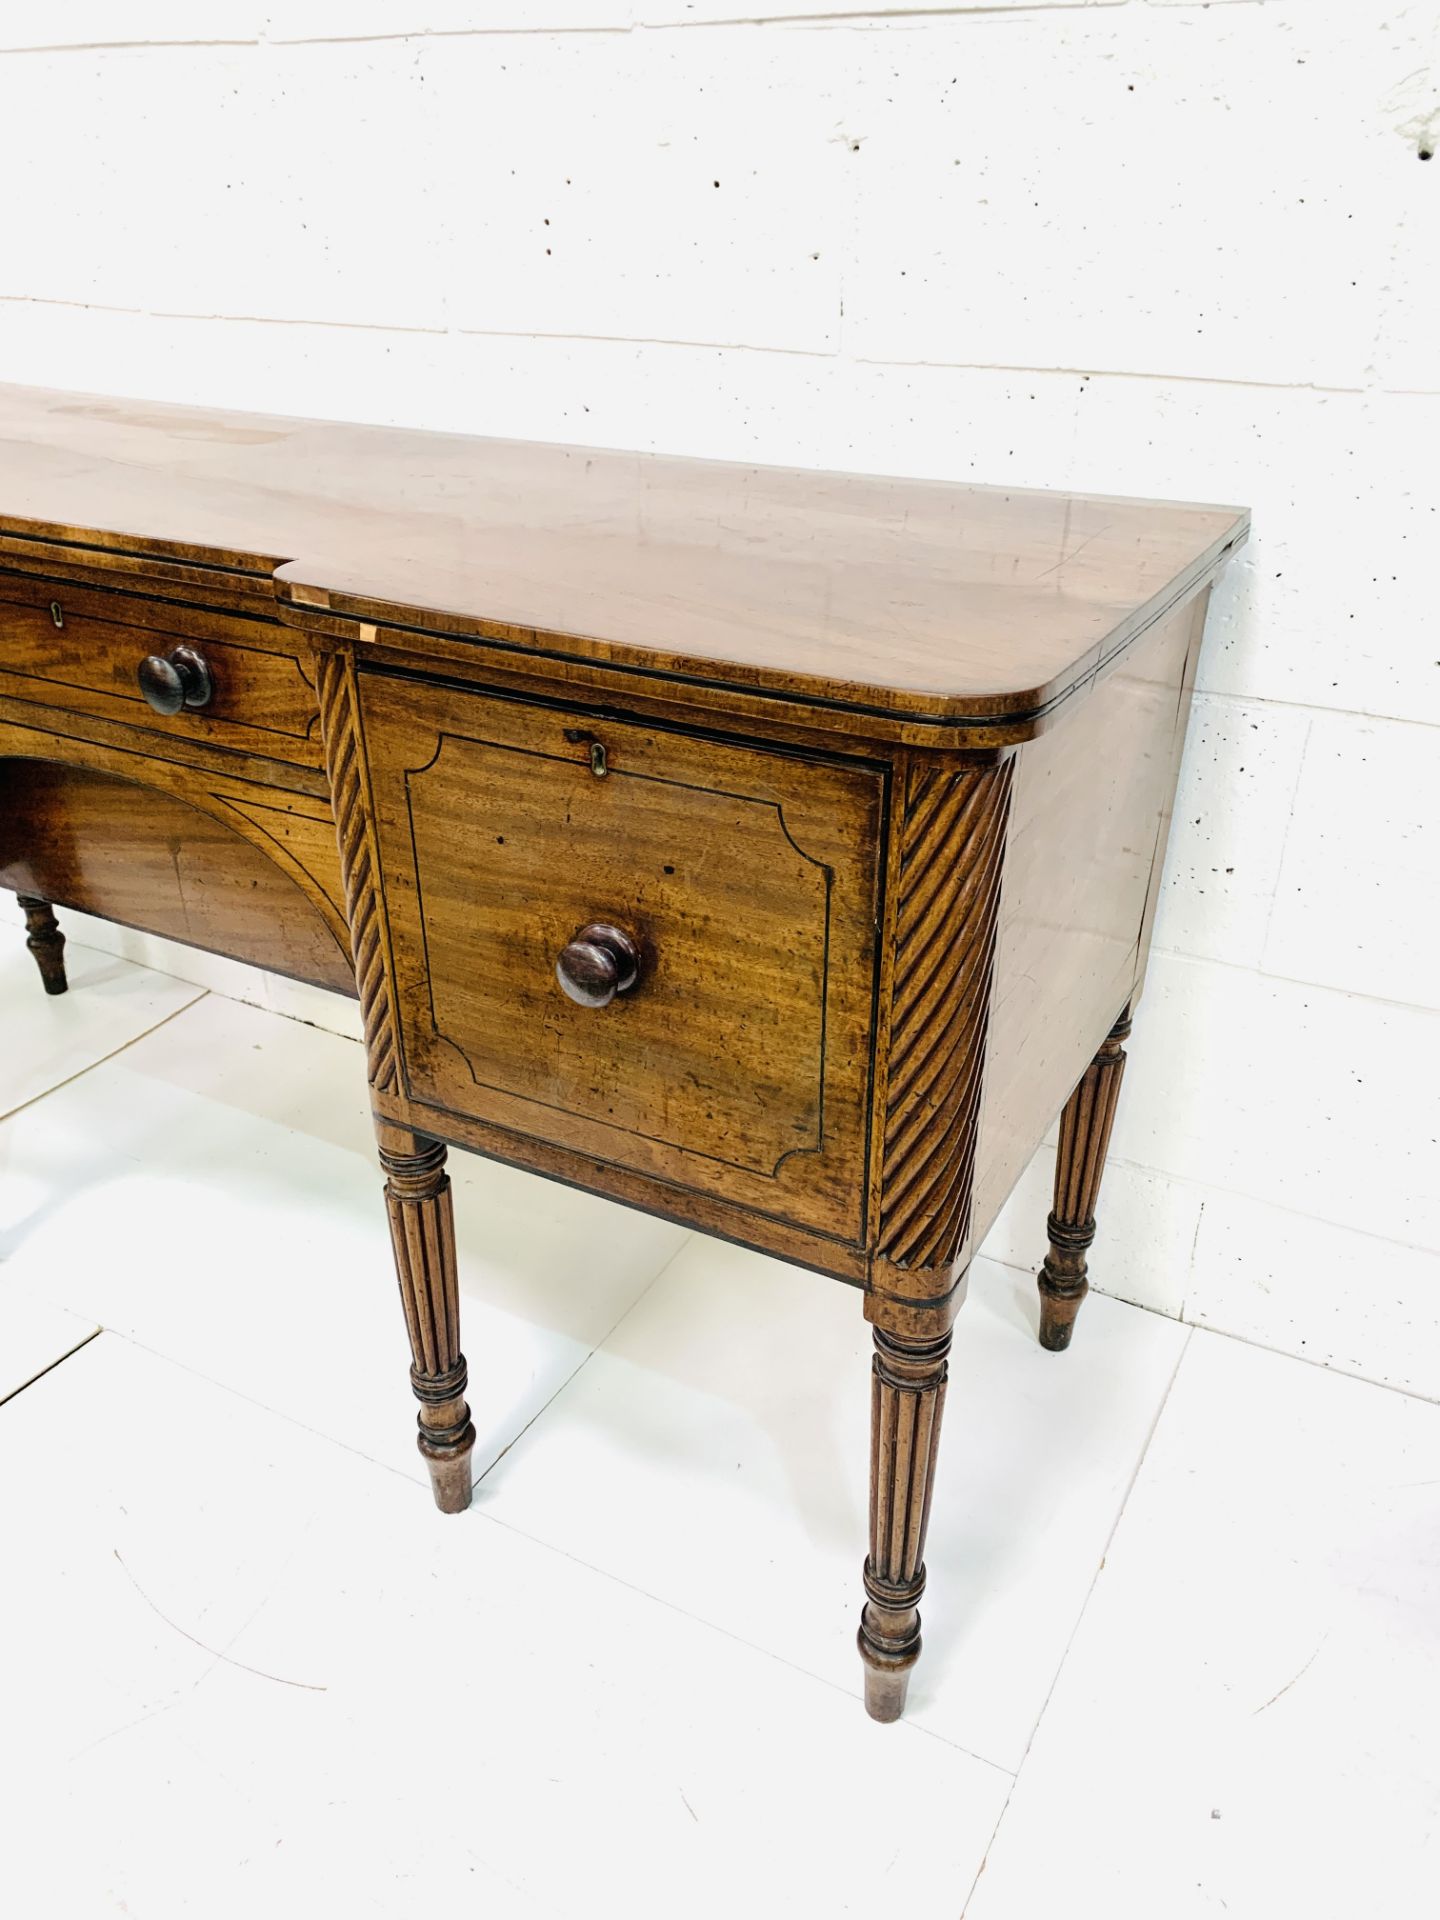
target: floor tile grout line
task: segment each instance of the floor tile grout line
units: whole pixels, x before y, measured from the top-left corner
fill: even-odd
[[[852,1689],[761,1644],[728,1627],[701,1615],[567,1549],[481,1507],[478,1511],[479,1517],[590,1573],[744,1649],[855,1702],[857,1710],[864,1710],[861,1690]],[[1004,1765],[966,1747],[933,1728],[908,1720],[901,1722],[913,1733],[927,1737],[983,1766],[1014,1781],[1016,1774]]]
[[[1153,1183],[1167,1185],[1204,1198],[1214,1195],[1260,1205],[1287,1218],[1371,1241],[1381,1250],[1393,1248],[1408,1252],[1434,1253],[1434,1245],[1418,1239],[1407,1239],[1250,1192],[1244,1188],[1145,1163],[1112,1150],[1106,1157],[1106,1173],[1119,1168]],[[1036,1149],[1032,1165],[1044,1154],[1053,1158],[1057,1147],[1054,1138],[1048,1135]],[[1033,1269],[985,1252],[983,1246],[975,1257],[987,1258],[1023,1271],[1037,1271],[1038,1262]],[[1432,1012],[1429,1008],[1405,1007],[1407,1011]],[[1126,1300],[1126,1304],[1145,1306],[1144,1302]],[[1406,1003],[1388,1002],[1382,1004],[1400,1007]],[[1091,1282],[1093,1291],[1104,1291]],[[1187,958],[1172,951],[1172,957]]]
[[[1170,1399],[1181,1367],[1188,1353],[1197,1329],[1187,1326],[1180,1348],[1109,1529],[1091,1580],[1076,1615],[1042,1703],[1033,1723],[1022,1755],[978,1869],[959,1912],[958,1920],[964,1920],[987,1865],[989,1856],[1006,1818],[1014,1791],[1020,1782],[1035,1739],[1042,1724],[1106,1564],[1114,1540]]]
[[[472,1483],[472,1488],[482,1485],[531,1428],[575,1382],[599,1352],[653,1291],[696,1235],[688,1229],[681,1242],[667,1258],[638,1295],[628,1304],[598,1341],[566,1376]]]
[[[858,1700],[860,1696],[840,1683],[763,1646],[730,1629],[587,1560],[576,1553],[491,1512],[482,1503],[471,1507],[475,1518],[506,1531],[672,1613],[840,1694]],[[380,1459],[303,1422],[124,1332],[102,1326],[81,1345],[90,1345],[101,1333],[191,1375],[219,1393],[231,1395],[262,1413],[403,1482],[419,1495],[426,1491],[419,1480]],[[929,1727],[907,1722],[911,1729],[1013,1780],[1013,1770]]]
[[[428,1492],[428,1482],[360,1448],[302,1420],[293,1414],[274,1406],[194,1365],[119,1328],[102,1324],[97,1331],[149,1355],[167,1365],[173,1366],[221,1393],[231,1395],[244,1404],[381,1471],[422,1492]]]
[[[1230,1329],[1208,1323],[1184,1322],[1188,1330],[1196,1334],[1218,1337],[1280,1359],[1294,1362],[1325,1373],[1429,1406],[1440,1406],[1440,1393],[1431,1394],[1392,1382],[1378,1379],[1345,1366],[1330,1363],[1306,1354],[1298,1354],[1287,1348],[1275,1346]]]
[[[102,1325],[97,1325],[65,1352],[44,1366],[37,1372],[18,1386],[0,1396],[0,1409],[7,1405],[64,1364],[92,1342],[105,1330]]]
[[[710,1629],[737,1644],[852,1698],[858,1697],[842,1685],[769,1649],[737,1632],[650,1591],[521,1526],[484,1511],[483,1505],[478,1515],[545,1550],[550,1551],[629,1592],[633,1592],[702,1627]],[[690,1231],[641,1293],[622,1313],[606,1335],[524,1425],[473,1484],[478,1489],[519,1441],[571,1386],[605,1344],[646,1299],[697,1235]],[[921,1733],[979,1763],[1015,1779],[1011,1769],[968,1748],[932,1728],[908,1722],[914,1732]]]
[[[1265,1353],[1410,1399],[1425,1405],[1440,1405],[1440,1390],[1433,1394],[1365,1373],[1354,1367],[1334,1363],[1261,1340],[1233,1329],[1168,1313],[1159,1308],[1109,1292],[1092,1280],[1089,1291],[1122,1307],[1146,1313],[1191,1332],[1216,1335]],[[1039,1266],[1024,1265],[982,1253],[976,1256],[1013,1273],[1034,1279]],[[1381,1242],[1385,1245],[1404,1245],[1397,1242]]]
[[[189,1011],[211,992],[208,988],[196,987],[194,998],[112,1050],[88,1062],[74,1073],[0,1114],[0,1125],[26,1111],[43,1100],[71,1085],[100,1066],[108,1063]],[[177,976],[162,975],[169,980]]]
[[[675,1603],[489,1511],[482,1502],[468,1509],[476,1521],[498,1528],[610,1584],[722,1638],[764,1660],[772,1662],[855,1703],[857,1711],[863,1711],[859,1692],[753,1641],[738,1632]],[[417,1500],[429,1492],[421,1483],[388,1463],[316,1429],[114,1328],[101,1327],[81,1345],[90,1346],[101,1333],[187,1373],[218,1393],[235,1397],[259,1412],[344,1453],[372,1469],[389,1474],[414,1490]],[[911,1732],[932,1740],[1013,1782],[1014,1771],[927,1726],[906,1722]],[[196,1683],[200,1684],[228,1659],[229,1650],[273,1597],[268,1595],[220,1651],[206,1647],[215,1657]],[[285,1564],[294,1558],[298,1542]]]

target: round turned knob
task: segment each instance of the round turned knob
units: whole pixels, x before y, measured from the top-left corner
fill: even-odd
[[[142,660],[137,671],[139,688],[150,707],[161,715],[172,716],[184,709],[200,709],[209,704],[213,695],[213,680],[207,664],[199,652],[187,645],[174,647],[167,656],[151,655]]]
[[[619,928],[603,923],[591,923],[580,929],[560,954],[556,964],[556,976],[565,993],[580,1006],[600,1008],[609,1004],[617,993],[627,992],[639,978],[640,950],[632,937]]]

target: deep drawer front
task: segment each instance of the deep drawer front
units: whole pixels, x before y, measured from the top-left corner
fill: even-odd
[[[94,591],[22,576],[0,576],[0,693],[219,746],[226,746],[312,768],[321,765],[317,707],[310,666],[293,636],[280,626],[134,596]],[[171,717],[156,713],[144,700],[136,676],[141,661],[150,655],[167,656],[177,647],[189,647],[200,654],[211,675],[212,695],[203,709],[185,708]]]
[[[411,1099],[555,1143],[856,1242],[863,1238],[879,843],[884,789],[879,769],[819,761],[379,675],[362,675],[362,711],[399,997],[404,1075]],[[592,922],[617,927],[639,951],[639,979],[602,1006],[575,1004],[557,980],[557,957]]]

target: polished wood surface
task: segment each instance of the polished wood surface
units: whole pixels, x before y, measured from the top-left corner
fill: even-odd
[[[0,886],[119,922],[342,992],[354,992],[347,948],[296,881],[276,862],[274,834],[284,835],[288,818],[276,811],[260,845],[240,831],[244,816],[213,811],[136,781],[52,761],[33,762],[4,757],[4,728],[0,725]]]
[[[878,769],[794,757],[362,671],[360,700],[379,866],[384,873],[406,1093],[438,1131],[454,1113],[529,1133],[857,1244],[864,1240],[865,1159],[879,832],[884,790]],[[600,1010],[577,1005],[556,980],[556,956],[593,920],[626,928],[643,955],[637,985]],[[591,755],[597,743],[607,756],[600,775]]]
[[[27,931],[27,947],[36,960],[45,992],[56,997],[69,990],[63,955],[66,939],[59,925],[50,902],[20,891],[16,900],[25,915]]]
[[[592,922],[579,929],[561,951],[556,962],[556,977],[567,996],[581,1006],[597,1010],[612,1004],[617,994],[629,992],[639,981],[644,959],[638,939],[628,931],[603,922]]]
[[[1125,1007],[1063,1110],[1059,1133],[1053,1207],[1047,1225],[1049,1247],[1038,1281],[1041,1300],[1040,1342],[1050,1351],[1062,1351],[1069,1346],[1078,1309],[1088,1290],[1087,1254],[1096,1232],[1095,1213],[1125,1066],[1124,1044],[1131,1032],[1130,1008]]]
[[[903,1714],[910,1674],[921,1650],[919,1602],[925,1587],[924,1549],[929,1523],[952,1336],[948,1328],[928,1339],[916,1340],[876,1327],[872,1365],[870,1543],[862,1574],[866,1598],[857,1639],[864,1664],[866,1706],[872,1718],[886,1723]]]
[[[208,743],[229,751],[238,748],[310,767],[319,766],[318,713],[308,646],[274,620],[264,622],[207,610],[171,607],[134,594],[0,571],[0,694],[107,718],[161,733],[168,740]],[[146,660],[177,655],[201,658],[212,683],[201,707],[178,703],[170,713],[158,713],[147,700],[141,676]]]
[[[903,768],[903,803],[895,811],[892,840],[897,858],[892,917],[884,947],[890,962],[880,1011],[885,1024],[877,1099],[879,1213],[868,1311],[896,1331],[930,1331],[948,1322],[959,1302],[971,1223],[1002,871],[1014,762],[955,770],[910,756]]]
[[[277,569],[282,590],[299,602],[365,618],[431,625],[439,614],[524,648],[551,648],[633,669],[697,676],[929,719],[1037,714],[1061,700],[1200,580],[1244,537],[1248,517],[1236,510],[835,474],[187,409],[157,403],[0,387],[0,529],[122,547],[164,540],[164,551],[263,574]]]
[[[1143,978],[1207,601],[1203,592],[1159,627],[1058,727],[1015,756],[1014,785],[1001,895],[970,1245],[978,1246],[1117,1015]]]
[[[378,1157],[386,1174],[385,1195],[400,1294],[412,1351],[411,1385],[419,1405],[417,1445],[430,1470],[436,1505],[445,1513],[468,1509],[471,1496],[471,1460],[476,1436],[465,1397],[468,1383],[467,1363],[460,1349],[458,1276],[452,1198],[444,1144],[388,1128],[379,1129]]]
[[[870,1712],[897,1718],[920,1646],[920,1604],[952,1330],[974,1248],[1063,1107],[1039,1333],[1050,1349],[1065,1347],[1081,1300],[1130,1007],[1143,983],[1210,583],[1248,524],[1238,512],[775,470],[213,413],[10,388],[0,390],[0,878],[21,895],[45,986],[64,979],[52,902],[96,912],[357,993],[423,1452],[444,1511],[468,1504],[472,1443],[445,1147],[465,1146],[832,1275],[859,1288],[874,1335],[870,1532],[859,1640]]]

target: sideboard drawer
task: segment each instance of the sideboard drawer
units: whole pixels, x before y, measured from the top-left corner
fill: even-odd
[[[361,706],[397,991],[404,1081],[411,1101],[541,1139],[857,1243],[863,1238],[884,773],[866,762],[814,759],[372,672],[361,676]],[[575,939],[595,923],[618,929],[639,963],[633,986],[605,958],[605,936]],[[572,985],[594,1004],[576,1004],[557,975],[561,955]]]
[[[22,575],[0,575],[0,690],[28,700],[311,767],[321,763],[313,677],[292,633],[278,625],[132,595],[91,590]],[[201,708],[184,707],[172,716],[155,712],[143,696],[138,677],[142,660],[169,657],[179,647],[198,653],[210,675],[209,701]]]

